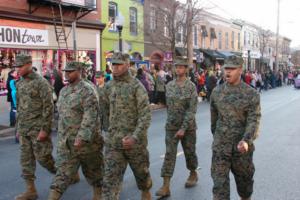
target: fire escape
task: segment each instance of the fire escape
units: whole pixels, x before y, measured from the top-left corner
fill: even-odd
[[[68,38],[72,30],[71,28],[68,32],[66,26],[70,26],[72,23],[77,21],[81,18],[88,14],[92,11],[95,10],[96,6],[93,2],[93,0],[86,0],[86,5],[82,6],[83,5],[76,5],[68,3],[67,3],[63,0],[27,0],[29,4],[29,14],[32,14],[41,7],[44,6],[51,7],[52,17],[56,39],[59,49],[68,49]],[[65,17],[67,12],[68,12],[68,18],[66,21]]]
[[[66,34],[66,30],[65,25],[63,13],[62,4],[61,0],[57,0],[57,4],[53,4],[51,7],[53,19],[54,28],[55,30],[56,40],[58,44],[59,49],[61,49],[63,47],[66,49],[68,49],[68,45],[67,40],[70,33]],[[58,7],[58,9],[54,8],[57,7]],[[57,10],[59,11],[57,14]]]

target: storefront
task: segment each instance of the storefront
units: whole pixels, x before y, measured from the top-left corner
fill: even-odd
[[[75,54],[73,50],[73,40],[70,27],[66,27],[66,32],[70,35],[67,40],[67,45],[68,49],[64,48],[59,48],[56,38],[54,27],[51,23],[47,24],[38,23],[9,19],[0,19],[0,64],[2,68],[12,67],[16,55],[21,53],[31,55],[33,61],[33,65],[37,68],[38,72],[44,75],[51,74],[54,68],[60,70],[64,68],[67,61],[77,59],[77,60],[91,64],[94,70],[100,70],[101,68],[100,64],[101,56],[101,40],[99,27],[95,29],[89,28],[84,28],[79,26],[76,30],[76,38],[77,50]]]

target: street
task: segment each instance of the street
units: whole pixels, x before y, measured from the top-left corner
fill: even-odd
[[[258,200],[300,200],[300,158],[300,137],[299,133],[300,127],[299,119],[300,109],[300,91],[290,87],[283,87],[261,93],[262,116],[260,136],[256,141],[256,150],[254,156],[256,168],[254,192],[253,199]],[[176,167],[174,176],[171,181],[171,196],[169,200],[212,200],[212,180],[210,176],[211,152],[212,137],[210,131],[210,120],[209,105],[206,101],[199,104],[197,115],[198,134],[197,143],[197,150],[199,162],[199,170],[200,178],[197,186],[191,189],[185,189],[184,184],[188,175],[183,154],[179,146],[178,153]],[[14,196],[23,191],[24,187],[23,181],[20,176],[19,155],[19,145],[14,143],[14,140],[0,140],[0,200],[13,200]],[[164,125],[166,118],[166,114],[164,110],[153,111],[152,122],[148,133],[149,143],[148,149],[150,153],[151,173],[153,181],[153,185],[152,189],[153,199],[156,199],[154,195],[156,190],[161,186],[162,182],[160,175],[160,171],[162,164],[165,150],[164,137]],[[88,185],[82,174],[80,183],[69,187],[62,199],[67,200],[86,200],[91,199],[91,189]],[[130,169],[128,168],[124,178],[121,200],[136,200],[140,199],[140,193],[137,188],[134,177]],[[39,199],[47,199],[48,192],[51,181],[51,175],[44,169],[38,165],[36,174],[37,178],[36,183],[39,195]],[[235,187],[235,182],[231,175],[231,200],[239,200]],[[5,118],[3,114],[1,112],[1,119]]]

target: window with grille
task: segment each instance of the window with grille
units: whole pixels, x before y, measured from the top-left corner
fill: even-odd
[[[131,7],[130,10],[130,33],[136,35],[137,35],[137,9],[133,7]]]
[[[109,17],[108,15],[109,21],[109,27],[108,27],[110,31],[117,31],[116,25],[115,22],[117,15],[118,15],[117,10],[118,7],[116,3],[112,2],[109,2]]]
[[[151,7],[150,16],[150,29],[151,31],[155,31],[157,26],[156,21],[156,11],[154,7]]]

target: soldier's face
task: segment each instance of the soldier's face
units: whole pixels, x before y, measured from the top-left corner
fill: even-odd
[[[102,84],[104,83],[104,77],[102,76],[98,78],[96,78],[97,83],[101,85]]]
[[[129,65],[127,64],[113,64],[112,66],[113,72],[113,76],[116,76],[117,77],[122,75],[126,72],[128,71]]]
[[[22,66],[17,68],[17,71],[19,75],[23,77],[27,75],[28,73],[32,71],[32,67],[31,63],[27,64],[26,64]]]
[[[225,68],[225,78],[227,83],[234,85],[239,84],[241,79],[242,71],[242,67],[236,68],[232,68],[228,67],[230,68]]]
[[[80,79],[81,74],[79,73],[81,72],[74,70],[76,71],[67,71],[65,72],[65,76],[66,80],[70,83],[73,83],[79,79]]]
[[[178,65],[177,67],[176,65],[176,75],[179,77],[185,76],[187,72],[187,67]]]

